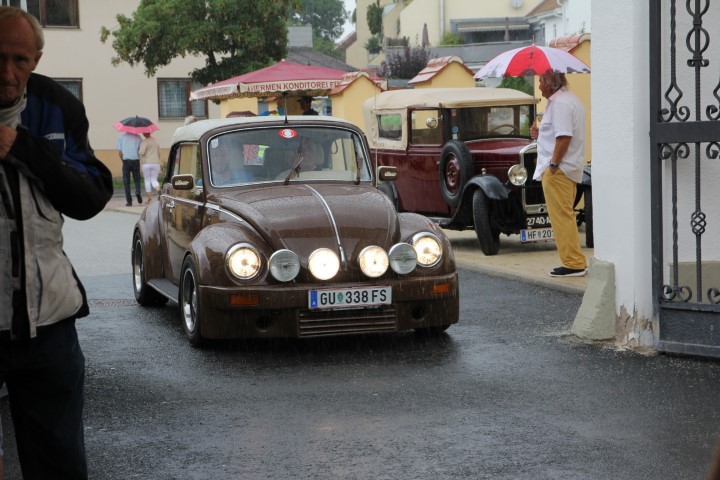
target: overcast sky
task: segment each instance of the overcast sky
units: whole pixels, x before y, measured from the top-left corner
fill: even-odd
[[[356,0],[343,0],[345,6],[345,10],[350,12],[351,15],[356,6]],[[354,29],[349,19],[345,24],[343,33],[341,39],[345,37],[348,33]]]

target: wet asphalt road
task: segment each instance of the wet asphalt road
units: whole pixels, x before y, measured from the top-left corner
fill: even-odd
[[[193,349],[182,336],[175,306],[144,310],[132,301],[129,259],[133,215],[106,212],[88,223],[67,222],[66,248],[89,292],[92,315],[77,324],[87,363],[85,428],[91,479],[108,479],[703,479],[720,429],[720,361],[622,352],[607,345],[583,345],[568,333],[581,296],[461,270],[461,322],[439,338],[420,338],[411,333],[308,341],[219,342],[205,349]],[[8,415],[8,398],[2,398],[0,408],[7,437],[6,480],[20,479]]]

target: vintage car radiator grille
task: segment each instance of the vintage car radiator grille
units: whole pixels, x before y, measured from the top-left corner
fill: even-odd
[[[318,311],[302,310],[299,314],[299,337],[311,337],[378,332],[396,332],[396,312],[394,307],[379,309],[363,309]]]
[[[542,188],[541,182],[532,180],[535,172],[535,167],[537,159],[537,154],[534,152],[529,152],[524,155],[524,165],[528,172],[528,178],[524,190],[524,205],[538,205],[545,204],[545,200]]]

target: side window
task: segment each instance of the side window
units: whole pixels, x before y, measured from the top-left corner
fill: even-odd
[[[200,179],[202,175],[201,164],[199,157],[199,150],[197,144],[184,144],[179,147],[176,154],[172,170],[173,175],[188,174],[193,175],[196,179]]]
[[[442,143],[443,120],[438,110],[414,110],[411,115],[410,138],[410,143],[416,145],[436,145]],[[436,125],[431,128],[428,124],[431,119],[435,120]]]
[[[402,123],[400,114],[382,114],[377,116],[379,137],[392,140],[399,140],[402,136]]]

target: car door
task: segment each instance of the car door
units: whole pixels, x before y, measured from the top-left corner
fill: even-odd
[[[436,109],[411,110],[408,119],[408,146],[403,168],[399,168],[399,172],[397,184],[403,210],[433,215],[446,216],[450,214],[450,209],[442,195],[439,178],[440,158],[443,146],[443,119],[440,111]],[[435,123],[427,121],[434,119]]]
[[[173,159],[168,167],[170,174],[170,182],[166,185],[161,204],[163,220],[163,231],[162,240],[164,255],[165,277],[175,285],[179,284],[182,264],[190,244],[202,227],[202,214],[204,203],[204,193],[200,151],[198,143],[187,143],[179,146]],[[192,176],[194,184],[189,188],[174,188],[172,178],[179,175]]]

